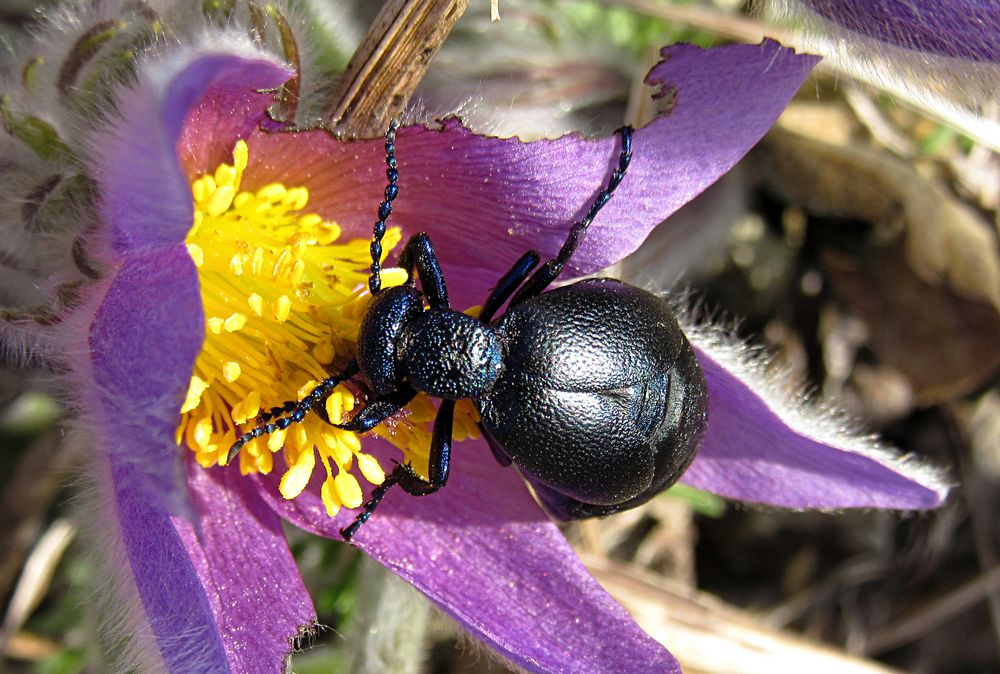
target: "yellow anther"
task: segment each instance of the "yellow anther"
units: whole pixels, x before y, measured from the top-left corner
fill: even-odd
[[[274,319],[281,323],[285,322],[290,316],[292,304],[290,298],[286,295],[282,294],[275,302],[273,312]]]
[[[213,427],[212,422],[210,417],[204,417],[197,421],[193,428],[193,435],[195,443],[197,447],[206,447],[210,444]]]
[[[381,466],[373,456],[363,453],[358,453],[356,456],[358,463],[358,467],[365,479],[372,484],[379,485],[383,483],[385,479],[385,474]]]
[[[394,287],[399,286],[407,282],[408,278],[406,271],[400,268],[390,268],[382,270],[381,275],[383,287]],[[386,255],[383,255],[383,260],[385,259]]]
[[[292,260],[292,255],[290,250],[286,248],[280,252],[274,263],[271,276],[273,280],[278,280],[287,270]]]
[[[295,261],[292,265],[289,275],[289,282],[294,285],[298,285],[301,283],[306,271],[306,265],[304,261],[300,259]]]
[[[223,164],[216,169],[214,176],[217,185],[222,186],[234,186],[236,181],[237,171],[235,167]]]
[[[251,268],[254,275],[259,276],[263,270],[264,258],[264,250],[258,246],[253,253]]]
[[[302,400],[313,391],[318,383],[316,380],[310,379],[299,387],[296,392],[296,400]]]
[[[360,452],[361,448],[361,442],[359,436],[354,433],[339,433],[339,439],[350,452],[355,453]]]
[[[209,317],[206,322],[209,332],[217,335],[222,333],[224,322],[222,318],[216,317]]]
[[[224,377],[228,383],[232,383],[238,380],[241,374],[241,367],[236,361],[229,361],[224,363],[222,369]]]
[[[241,330],[246,325],[247,319],[247,315],[237,312],[232,314],[227,318],[225,320],[223,324],[224,329],[228,332],[235,332]]]
[[[300,231],[311,230],[320,227],[323,223],[322,217],[317,214],[312,213],[306,214],[299,217],[296,223]]]
[[[323,365],[328,365],[333,362],[335,355],[335,351],[333,345],[328,342],[319,342],[313,349],[312,353],[317,362]]]
[[[329,451],[329,455],[334,459],[334,462],[344,470],[349,470],[353,462],[354,453],[343,443],[342,437],[348,433],[337,430],[333,430],[320,436],[324,444]]]
[[[197,376],[192,376],[187,395],[181,409],[182,414],[189,412],[194,409],[200,404],[202,393],[208,388],[209,383]]]
[[[326,479],[323,484],[321,490],[321,499],[323,502],[327,513],[329,517],[334,517],[340,510],[342,505],[337,494],[334,478],[331,476]]]
[[[254,472],[258,472],[262,474],[269,474],[273,468],[273,454],[270,452],[262,452],[250,462],[248,462],[246,472],[244,472],[242,460],[241,463],[241,474],[250,474]]]
[[[260,201],[269,202],[268,207],[272,204],[280,202],[285,197],[287,190],[285,186],[277,183],[273,183],[263,187],[256,192],[256,196]]]
[[[256,293],[251,293],[248,297],[248,304],[255,316],[262,317],[264,305],[262,296]]]
[[[292,445],[300,451],[312,450],[313,443],[310,441],[310,437],[303,425],[299,424],[290,427],[289,432],[292,437],[291,439]]]
[[[359,508],[363,503],[363,492],[356,478],[351,474],[342,470],[334,477],[335,489],[340,501],[343,505],[349,508]]]
[[[302,453],[284,475],[279,483],[279,491],[285,499],[292,499],[301,494],[309,482],[315,466],[315,453],[311,450]]]
[[[196,267],[202,267],[204,263],[204,252],[202,248],[196,244],[188,243],[186,245],[188,252]]]
[[[307,205],[309,198],[308,190],[304,188],[299,187],[289,189],[282,200],[283,205],[292,210],[301,210]]]
[[[267,437],[266,447],[272,452],[280,450],[285,443],[286,429],[279,429]]]
[[[226,212],[231,205],[236,190],[230,185],[223,185],[214,190],[205,203],[204,212],[210,216],[217,216]]]
[[[204,179],[197,179],[192,184],[192,195],[195,202],[199,203],[203,201],[209,193],[208,187]]]
[[[232,274],[236,276],[242,275],[243,271],[243,255],[239,253],[235,253],[230,258],[229,265],[229,269]]]
[[[233,421],[238,424],[244,424],[249,420],[257,417],[260,411],[260,395],[259,391],[254,390],[242,400],[233,406],[232,413]]]
[[[411,415],[411,420],[414,422],[424,423],[433,421],[436,417],[437,411],[429,399],[426,395],[419,395],[410,403],[409,408]]]
[[[327,399],[325,403],[325,410],[330,421],[338,424],[343,422],[343,397],[335,390]]]
[[[248,163],[249,155],[247,143],[241,139],[236,142],[233,152],[234,165],[240,178]]]
[[[323,222],[318,227],[316,240],[318,245],[328,245],[340,237],[341,233],[341,229],[336,223],[328,222]]]

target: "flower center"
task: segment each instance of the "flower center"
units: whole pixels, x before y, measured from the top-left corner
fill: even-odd
[[[370,264],[369,241],[360,239],[340,243],[340,226],[304,210],[310,197],[307,188],[272,183],[252,192],[239,190],[249,159],[248,145],[242,140],[235,144],[232,165],[225,164],[193,181],[194,222],[185,242],[198,271],[206,322],[206,339],[196,362],[176,439],[191,448],[201,466],[223,465],[229,448],[239,435],[253,427],[259,412],[305,396],[321,381],[347,363],[354,354],[359,326],[370,300],[366,284]],[[247,443],[239,455],[241,474],[268,473],[273,469],[272,453],[282,450],[287,468],[279,485],[283,497],[293,499],[305,489],[319,460],[327,474],[320,494],[330,517],[343,507],[358,508],[364,497],[353,467],[371,484],[382,484],[386,475],[377,458],[364,451],[360,436],[327,424],[311,413],[300,423]],[[397,446],[419,474],[426,476],[434,406],[421,394],[397,419],[372,431]],[[356,406],[356,394],[342,384],[325,401],[330,421],[339,422]],[[468,400],[456,407],[455,438],[478,437],[477,414]],[[400,284],[407,279],[403,269],[385,269],[382,274],[383,288]],[[402,238],[399,228],[390,228],[383,241],[383,260]]]

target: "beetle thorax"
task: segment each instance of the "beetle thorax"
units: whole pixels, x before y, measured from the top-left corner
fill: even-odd
[[[410,319],[404,327],[397,346],[397,353],[403,374],[413,387],[435,397],[454,400],[481,397],[491,389],[502,372],[503,362],[499,339],[491,327],[468,315],[451,309],[432,309]]]

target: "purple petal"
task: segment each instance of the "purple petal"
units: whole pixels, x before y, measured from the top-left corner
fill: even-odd
[[[172,439],[193,363],[201,347],[203,319],[194,266],[183,246],[163,251],[132,255],[115,276],[93,321],[89,335],[94,391],[87,402],[95,407],[89,418],[101,419],[99,445],[109,457],[118,520],[127,559],[150,627],[168,671],[190,671],[194,662],[205,671],[278,672],[300,627],[315,620],[311,605],[283,537],[280,522],[237,474],[204,470],[187,461],[193,506],[178,470],[180,450]]]
[[[483,302],[485,290],[527,249],[554,256],[565,239],[571,223],[584,215],[619,159],[618,136],[590,141],[576,135],[528,143],[477,136],[453,119],[444,122],[440,131],[415,126],[399,130],[396,145],[400,169],[399,194],[390,223],[402,226],[406,236],[423,230],[430,234],[449,279],[463,279],[455,288],[457,306]],[[577,273],[588,273],[610,265],[635,249],[655,226],[713,182],[745,154],[769,128],[815,64],[817,57],[797,55],[769,41],[756,46],[734,45],[706,50],[684,44],[664,49],[664,59],[646,78],[669,100],[668,111],[634,134],[634,160],[627,176],[584,240],[572,262]],[[275,180],[310,188],[310,207],[341,224],[349,237],[369,237],[385,184],[383,142],[379,139],[342,144],[323,132],[278,135],[258,133],[250,140],[251,164],[244,176],[244,184],[252,188]],[[268,161],[253,163],[253,156],[266,157]]]
[[[201,348],[204,331],[204,318],[194,263],[182,245],[170,249],[131,256],[117,272],[92,322],[88,336],[93,378],[100,392],[100,403],[120,416],[117,421],[146,428],[147,435],[166,441],[173,438],[180,407],[187,392],[194,363]],[[164,452],[158,445],[145,451],[140,447],[127,449],[153,475],[162,476],[161,490],[169,490],[176,476],[178,463],[176,452]]]
[[[824,18],[858,34],[907,49],[967,60],[1000,63],[1000,4],[994,0],[859,0],[801,0],[805,5]]]
[[[232,671],[267,674],[283,670],[293,639],[312,627],[316,618],[312,603],[287,544],[279,518],[258,495],[254,484],[235,471],[218,468],[205,470],[195,462],[190,452],[185,452],[188,478],[200,532],[185,520],[175,521],[209,594],[219,604],[215,615]]]
[[[146,256],[126,264],[113,280],[91,326],[89,341],[95,391],[86,401],[95,408],[89,417],[98,421],[98,446],[108,455],[123,546],[143,606],[162,658],[169,671],[181,671],[191,661],[204,662],[208,670],[227,671],[225,652],[217,631],[213,608],[190,557],[170,517],[184,512],[184,495],[177,469],[177,448],[172,437],[194,357],[200,348],[202,317],[192,261],[181,248],[171,254]],[[153,298],[172,298],[168,302]]]
[[[132,461],[125,451],[134,447],[156,447],[164,453],[178,449],[154,442],[151,436],[142,437],[140,429],[105,428],[102,441],[118,451],[110,456],[112,486],[122,545],[148,624],[141,627],[135,637],[140,648],[147,646],[143,641],[148,631],[155,640],[155,644],[167,672],[186,672],[196,661],[205,671],[230,672],[224,647],[219,635],[215,617],[219,601],[206,594],[198,571],[170,516],[171,507],[165,502],[157,479],[150,480],[145,466]],[[111,415],[109,419],[118,419],[118,415]]]
[[[467,629],[516,664],[531,671],[588,672],[680,672],[671,655],[643,632],[629,615],[589,575],[556,527],[538,509],[515,471],[498,467],[484,442],[466,442],[456,446],[448,487],[428,497],[412,497],[398,489],[389,493],[379,509],[354,539],[359,548],[415,586]],[[339,528],[352,521],[354,514],[343,511],[335,519],[328,518],[317,495],[318,483],[294,501],[286,501],[277,493],[278,470],[261,482],[264,495],[280,515],[303,528],[328,537],[339,538]]]
[[[209,54],[190,61],[170,77],[147,75],[138,86],[124,93],[118,105],[119,123],[110,125],[108,131],[93,140],[97,153],[93,174],[100,186],[100,217],[109,228],[114,251],[121,254],[146,248],[171,245],[182,241],[192,225],[193,216],[190,181],[181,171],[176,147],[190,112],[194,111],[186,135],[189,145],[188,161],[193,156],[216,156],[218,152],[217,138],[248,134],[264,116],[269,97],[253,93],[257,89],[276,87],[288,79],[289,71],[269,61],[246,59],[224,54]],[[218,103],[215,107],[198,106],[205,100]],[[169,72],[172,64],[158,64]],[[224,151],[231,152],[231,142]]]
[[[709,396],[708,428],[699,453],[681,481],[732,499],[792,508],[830,508],[863,507],[905,509],[926,509],[941,505],[948,491],[937,472],[902,459],[852,430],[846,421],[820,410],[806,409],[804,402],[782,392],[783,382],[767,375],[744,354],[718,333],[696,329],[687,331],[705,372]]]

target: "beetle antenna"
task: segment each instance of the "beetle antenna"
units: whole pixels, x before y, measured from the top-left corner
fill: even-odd
[[[339,530],[344,540],[349,542],[360,528],[369,520],[372,514],[390,488],[397,484],[397,479],[394,472],[385,477],[385,481],[371,492],[369,501],[364,504],[363,510],[350,525]]]
[[[237,438],[229,450],[226,461],[226,466],[235,459],[244,445],[252,440],[279,430],[286,429],[294,423],[302,422],[308,412],[321,405],[335,387],[358,372],[358,364],[354,358],[343,371],[322,381],[300,401],[287,401],[282,406],[274,407],[258,416],[256,420],[259,425]],[[271,419],[287,412],[287,416],[281,416],[272,422]]]
[[[631,126],[623,126],[616,131],[621,137],[621,147],[618,166],[612,174],[605,189],[600,192],[586,215],[572,226],[568,235],[556,258],[548,264],[556,267],[555,274],[559,273],[564,265],[574,253],[581,235],[587,230],[598,213],[610,199],[612,195],[623,179],[632,159],[632,136],[633,130]]]
[[[555,258],[551,259],[536,271],[517,291],[510,303],[513,306],[528,298],[536,296],[552,283],[560,274],[566,262],[571,258],[575,251],[580,238],[623,180],[632,158],[632,136],[633,130],[631,126],[624,126],[616,131],[621,137],[621,146],[617,168],[613,172],[606,186],[598,195],[586,215],[572,226],[566,240]]]
[[[370,248],[372,261],[369,282],[369,288],[372,295],[378,293],[381,287],[381,277],[380,279],[382,249],[381,242],[386,230],[386,222],[392,211],[392,203],[398,195],[399,191],[397,184],[398,177],[397,162],[395,155],[395,139],[399,124],[399,120],[392,120],[385,136],[386,168],[386,175],[388,183],[384,193],[384,199],[380,204],[378,212],[378,220],[373,227],[373,238]]]

